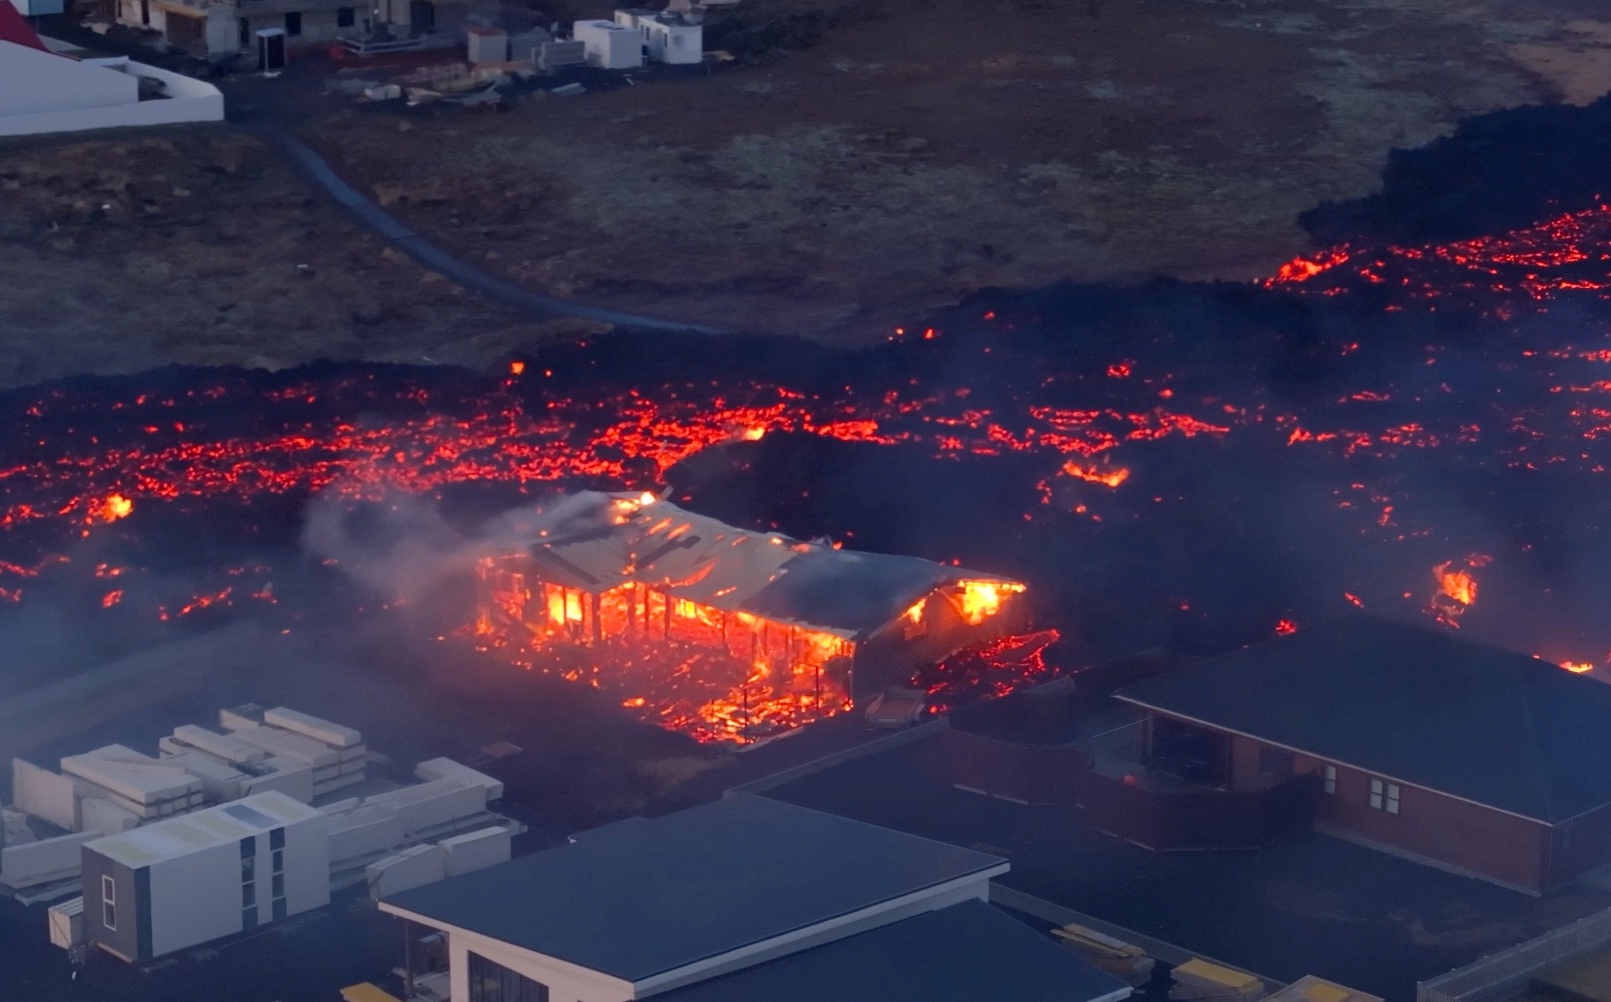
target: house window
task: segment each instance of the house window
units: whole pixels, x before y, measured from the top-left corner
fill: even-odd
[[[468,952],[469,1002],[549,1002],[548,987],[472,952]]]
[[[1337,774],[1335,765],[1326,764],[1323,768],[1323,792],[1329,795],[1334,795],[1336,791]]]
[[[284,28],[287,35],[293,37],[300,36],[302,32],[302,17],[301,12],[293,12],[285,13],[285,19]]]
[[[108,875],[103,875],[101,884],[102,896],[103,924],[104,928],[110,931],[116,931],[116,887],[114,879]]]
[[[355,8],[351,7],[342,7],[337,9],[337,27],[352,27],[355,23]]]
[[[1397,815],[1400,811],[1400,788],[1398,784],[1378,779],[1371,779],[1370,784],[1369,802],[1372,809],[1383,810],[1387,813]]]

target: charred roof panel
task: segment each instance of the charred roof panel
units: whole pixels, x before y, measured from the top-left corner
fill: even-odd
[[[854,636],[889,623],[934,589],[967,575],[955,568],[917,558],[817,548],[798,554],[783,567],[780,576],[742,603],[743,610],[764,618],[831,628]]]
[[[1249,736],[1532,819],[1554,824],[1611,802],[1611,686],[1532,657],[1478,644],[1440,633],[1359,615],[1320,625],[1120,690],[1116,698],[1160,712]]]

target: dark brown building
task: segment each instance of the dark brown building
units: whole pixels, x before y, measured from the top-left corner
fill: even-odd
[[[1238,791],[1264,789],[1286,777],[1309,776],[1315,785],[1315,829],[1412,859],[1531,893],[1545,892],[1611,859],[1611,686],[1541,660],[1465,641],[1455,636],[1359,616],[1312,628],[1122,689],[1115,698],[1146,710],[1146,757],[1150,767],[1192,782]]]

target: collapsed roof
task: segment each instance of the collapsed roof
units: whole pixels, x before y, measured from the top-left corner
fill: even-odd
[[[935,589],[966,580],[1013,584],[1009,579],[911,557],[843,550],[822,542],[803,542],[781,534],[747,531],[686,510],[651,496],[586,492],[569,496],[541,513],[529,551],[544,580],[596,594],[627,583],[640,583],[668,595],[728,612],[740,612],[853,640],[888,623]]]

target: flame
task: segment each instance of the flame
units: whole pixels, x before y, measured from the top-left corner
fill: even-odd
[[[115,493],[110,495],[93,507],[90,521],[100,521],[107,524],[123,519],[132,513],[134,506],[133,501],[120,493]]]
[[[1596,666],[1590,662],[1575,662],[1568,660],[1559,663],[1561,667],[1565,668],[1569,671],[1580,674],[1593,671]]]
[[[124,593],[122,589],[115,589],[105,594],[101,601],[102,608],[110,608],[120,603],[123,597]]]
[[[1063,464],[1062,472],[1079,479],[1116,489],[1130,477],[1130,470],[1124,467],[1102,468],[1094,464],[1087,464],[1072,459]]]
[[[1478,591],[1477,580],[1466,570],[1449,570],[1453,562],[1447,561],[1434,567],[1433,574],[1438,583],[1440,596],[1448,598],[1463,607],[1468,607],[1476,602]]]
[[[922,622],[924,613],[924,609],[927,599],[921,600],[906,610],[903,616],[914,625]]]
[[[523,374],[526,367],[526,362],[517,360],[509,362],[509,370],[512,376],[518,376]]]
[[[744,430],[741,438],[745,441],[759,441],[765,436],[767,429],[763,426],[752,426]]]
[[[1298,628],[1297,623],[1293,620],[1284,618],[1278,621],[1275,627],[1275,634],[1278,636],[1285,636],[1296,632]]]
[[[986,618],[996,615],[1009,596],[1024,591],[1025,585],[1013,582],[991,581],[962,581],[957,583],[961,598],[961,612],[964,619],[969,625],[980,625]]]

